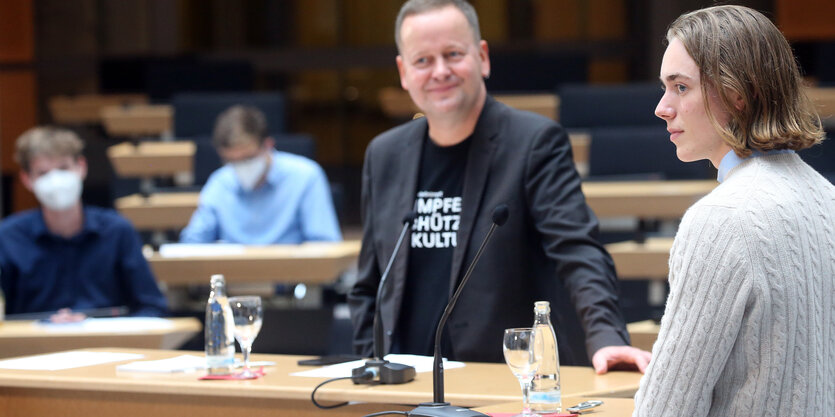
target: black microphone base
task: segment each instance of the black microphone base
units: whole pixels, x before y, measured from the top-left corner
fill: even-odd
[[[416,408],[409,412],[409,417],[488,417],[487,414],[482,413],[465,408],[451,405],[445,402],[443,403],[422,403]]]
[[[383,384],[401,384],[409,382],[415,378],[416,372],[415,368],[408,365],[396,363],[392,363],[386,360],[369,360],[361,367],[352,370],[353,379],[355,384],[367,383],[372,384],[376,383]],[[361,379],[357,377],[367,371],[371,371],[374,375],[372,379]]]

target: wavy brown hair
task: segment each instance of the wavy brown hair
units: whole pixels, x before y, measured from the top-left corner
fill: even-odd
[[[746,157],[754,150],[764,151],[786,149],[798,150],[807,148],[820,142],[824,135],[819,117],[812,102],[804,90],[799,70],[790,46],[783,35],[771,21],[759,12],[746,7],[726,5],[707,8],[685,14],[676,19],[669,27],[666,38],[668,44],[674,38],[679,39],[700,69],[702,94],[707,97],[710,90],[715,91],[724,107],[731,115],[727,126],[719,125],[710,109],[709,100],[705,100],[707,113],[720,134],[739,156]],[[732,93],[738,93],[744,103],[741,109],[735,107]]]

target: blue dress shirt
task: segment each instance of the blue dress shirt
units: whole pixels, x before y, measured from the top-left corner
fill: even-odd
[[[201,192],[199,205],[186,228],[181,232],[180,241],[184,243],[210,243],[220,241],[230,243],[253,244],[296,244],[308,241],[341,241],[341,233],[332,202],[329,185],[323,170],[314,161],[297,155],[272,150],[272,160],[264,183],[253,190],[247,191],[241,187],[231,166],[227,165],[220,168],[211,175]]]
[[[717,178],[718,182],[722,183],[731,170],[743,162],[747,159],[767,155],[771,155],[787,153],[793,153],[796,151],[787,149],[785,150],[775,150],[764,152],[755,150],[748,158],[741,158],[732,150],[727,152],[720,162],[717,174]]]
[[[138,236],[130,223],[112,210],[88,206],[83,209],[84,223],[80,232],[69,239],[52,234],[47,228],[40,209],[29,210],[9,217],[0,223],[0,279],[6,298],[6,314],[56,311],[61,308],[79,310],[120,306],[127,306],[132,316],[161,316],[167,312],[166,301],[159,289],[141,250],[141,244]]]

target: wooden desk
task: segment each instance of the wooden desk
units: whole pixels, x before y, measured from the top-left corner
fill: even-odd
[[[601,400],[604,404],[589,411],[588,414],[591,417],[630,417],[634,410],[634,400],[631,398],[606,398],[598,396],[562,396],[563,413],[565,408],[576,405],[584,401],[593,400]],[[519,401],[499,404],[476,408],[476,410],[485,413],[516,413],[521,412],[521,400]]]
[[[432,400],[432,373],[419,373],[414,381],[400,385],[355,385],[346,379],[323,386],[317,393],[317,400],[326,404],[350,400],[366,403],[325,411],[314,408],[310,401],[311,390],[324,379],[290,376],[290,374],[305,369],[296,365],[299,356],[253,354],[253,360],[273,360],[277,366],[266,368],[267,374],[258,380],[244,381],[197,381],[197,374],[149,374],[117,372],[115,363],[57,371],[30,371],[0,370],[0,414],[10,417],[41,415],[59,415],[68,417],[98,415],[117,415],[121,417],[146,416],[162,417],[190,415],[212,417],[291,415],[295,417],[312,416],[357,416],[368,412],[394,409],[408,410],[418,403]],[[445,370],[446,400],[460,406],[474,407],[518,401],[521,396],[519,385],[506,365],[473,363],[463,368]],[[614,372],[601,376],[596,376],[591,368],[562,367],[563,394],[567,396],[578,395],[599,396],[636,391],[641,374],[634,372]],[[201,354],[196,352],[114,349],[95,349],[101,351],[141,353],[149,360],[166,358],[186,353]]]
[[[552,120],[557,120],[559,112],[559,97],[555,94],[498,94],[493,97],[498,101],[510,107],[539,114]]]
[[[140,104],[146,104],[149,98],[143,94],[110,94],[106,95],[96,94],[83,94],[72,96],[54,96],[49,99],[48,106],[54,122],[60,124],[74,124],[97,123],[101,122],[101,112],[104,107],[117,105]]]
[[[0,358],[45,353],[73,349],[107,346],[134,348],[152,348],[173,349],[179,347],[193,336],[202,330],[202,326],[199,321],[193,318],[170,318],[171,328],[147,330],[133,332],[69,332],[50,330],[31,321],[5,321],[0,326]]]
[[[283,282],[315,284],[330,283],[342,272],[355,262],[360,250],[360,241],[345,241],[336,243],[310,242],[298,245],[247,246],[242,254],[221,255],[208,257],[189,257],[169,258],[163,257],[158,253],[153,254],[148,260],[157,280],[171,286],[178,286],[196,284],[208,284],[211,274],[224,274],[228,283],[259,282]]]
[[[180,229],[186,226],[198,204],[199,198],[199,192],[187,192],[185,193],[159,193],[144,197],[139,194],[135,194],[117,199],[115,203],[116,209],[133,224],[136,229],[145,230],[155,230]]]
[[[193,172],[194,156],[197,147],[192,141],[178,141],[176,142],[142,142],[137,145],[127,142],[112,146],[107,149],[108,156],[117,175],[124,177],[139,177],[146,178],[158,176],[171,176],[183,172]]]
[[[644,320],[646,321],[635,322],[627,324],[627,329],[630,335],[633,346],[649,351],[651,351],[660,330],[660,325],[653,320]]]
[[[695,181],[635,181],[613,182],[583,182],[582,188],[589,205],[598,217],[611,217],[628,216],[646,218],[680,218],[690,206],[714,189],[717,185],[716,180],[697,180]]]
[[[815,87],[813,88],[808,88],[807,93],[814,102],[822,120],[832,122],[835,117],[835,87]]]
[[[669,273],[668,263],[670,251],[672,247],[673,238],[649,238],[643,244],[632,241],[615,243],[606,245],[606,249],[612,255],[618,277],[623,280],[647,279],[666,280]]]
[[[572,150],[573,160],[578,171],[583,178],[586,175],[588,171],[589,150],[591,141],[591,137],[589,133],[573,132],[568,134]]]
[[[174,107],[170,105],[130,105],[126,106],[118,105],[116,106],[107,106],[102,108],[100,117],[106,132],[111,136],[160,136],[172,133]]]

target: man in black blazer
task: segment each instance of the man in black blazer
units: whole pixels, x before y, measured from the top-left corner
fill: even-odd
[[[380,134],[368,147],[363,172],[363,237],[358,280],[348,297],[354,328],[354,348],[360,354],[371,355],[375,298],[381,274],[393,252],[404,215],[414,210],[418,213],[403,249],[397,254],[381,302],[386,351],[432,355],[434,329],[443,310],[491,224],[491,213],[498,204],[508,204],[510,216],[506,224],[495,232],[447,324],[443,355],[465,361],[502,361],[502,332],[504,328],[530,326],[533,321],[533,302],[539,300],[550,300],[562,364],[588,364],[590,358],[599,374],[614,366],[631,366],[643,370],[649,360],[649,353],[628,346],[629,339],[617,300],[617,283],[611,258],[596,239],[597,223],[582,194],[566,133],[557,123],[540,116],[510,108],[488,97],[484,82],[490,71],[487,43],[480,38],[475,10],[462,0],[410,0],[403,6],[397,20],[395,37],[400,54],[397,59],[401,82],[425,116]]]

